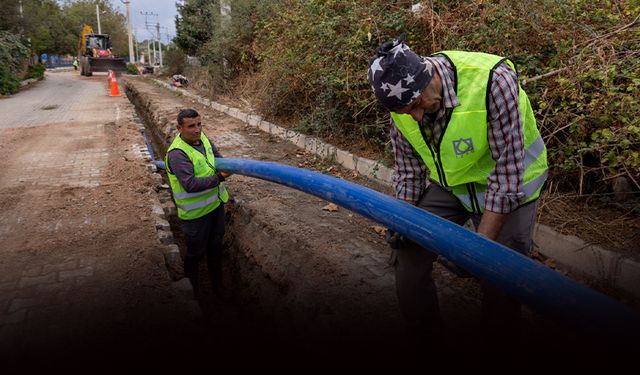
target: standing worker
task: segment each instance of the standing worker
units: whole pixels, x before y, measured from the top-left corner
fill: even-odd
[[[73,64],[72,62],[74,69],[74,70],[78,71],[79,62],[77,58],[78,57],[74,57]]]
[[[230,173],[217,170],[215,158],[222,157],[212,142],[204,134],[200,115],[193,109],[185,109],[180,111],[177,117],[177,129],[179,133],[168,148],[165,163],[171,188],[187,245],[187,250],[184,262],[184,270],[192,285],[195,297],[199,298],[200,287],[199,276],[199,266],[201,261],[205,256],[209,275],[214,291],[221,293],[221,274],[222,244],[224,233],[224,204],[230,199],[223,183]]]
[[[445,51],[426,57],[418,56],[404,42],[403,36],[380,46],[371,60],[368,72],[369,82],[379,102],[391,112],[390,136],[395,158],[393,184],[397,198],[461,225],[471,218],[478,233],[523,254],[528,254],[532,241],[532,232],[536,217],[537,202],[547,178],[546,148],[538,130],[528,98],[519,85],[514,65],[510,60],[490,54],[458,51]],[[394,233],[390,233],[389,242],[393,247],[398,301],[411,336],[419,346],[435,347],[443,332],[435,285],[432,278],[433,263],[438,256],[429,249],[424,249]],[[483,331],[489,348],[514,349],[519,339],[521,305],[496,287],[481,280],[483,293],[482,306]]]

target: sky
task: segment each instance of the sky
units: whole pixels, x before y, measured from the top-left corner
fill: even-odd
[[[145,16],[140,12],[154,13],[154,15],[148,15],[146,18],[148,23],[152,23],[155,33],[155,25],[158,20],[161,27],[161,39],[163,43],[168,43],[175,35],[175,18],[177,11],[175,3],[181,0],[130,0],[130,4],[132,21],[132,26],[137,39],[141,41],[151,37],[151,33],[145,29]],[[115,9],[119,10],[119,12],[126,16],[126,6],[119,0],[109,0]],[[155,14],[158,15],[157,20]]]

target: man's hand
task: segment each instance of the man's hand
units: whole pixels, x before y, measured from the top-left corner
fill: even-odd
[[[385,235],[385,239],[389,245],[393,249],[400,249],[407,248],[409,244],[407,239],[402,235],[400,233],[396,232],[391,229],[387,229]]]
[[[500,233],[504,224],[508,218],[508,214],[504,214],[496,213],[489,211],[485,210],[481,218],[481,220],[477,230],[477,233],[482,235],[490,239],[495,241]]]
[[[222,177],[226,178],[232,175],[232,173],[221,171],[219,172]]]

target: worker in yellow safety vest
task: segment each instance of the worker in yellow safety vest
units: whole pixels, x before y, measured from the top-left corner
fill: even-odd
[[[379,46],[369,65],[368,80],[379,103],[389,110],[391,119],[390,136],[394,152],[395,164],[392,180],[397,198],[461,225],[470,219],[479,234],[496,241],[520,253],[528,254],[532,243],[532,232],[535,221],[537,202],[547,178],[546,148],[538,130],[528,97],[519,86],[514,62],[502,57],[478,52],[444,51],[425,57],[415,54],[404,42],[402,36]],[[393,260],[396,270],[396,289],[401,310],[406,320],[409,333],[418,346],[441,346],[443,331],[435,285],[432,278],[433,262],[438,259],[462,276],[467,273],[429,250],[422,248],[389,230],[386,237],[393,250]],[[482,329],[486,329],[487,348],[513,349],[519,338],[520,303],[493,286],[481,281],[483,293]]]
[[[182,223],[182,229],[186,240],[187,250],[184,262],[185,274],[192,284],[195,296],[199,298],[200,287],[199,274],[199,264],[205,256],[208,270],[214,291],[221,292],[221,266],[222,244],[225,229],[224,216],[224,205],[230,198],[223,182],[231,175],[216,168],[216,157],[222,157],[213,143],[204,134],[200,115],[194,109],[184,109],[177,115],[177,135],[169,147],[165,159],[165,164],[173,197],[177,207],[178,216]]]

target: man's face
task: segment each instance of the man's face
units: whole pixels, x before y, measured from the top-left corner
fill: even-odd
[[[442,83],[438,74],[434,74],[434,75],[428,86],[424,89],[420,96],[412,103],[396,111],[396,113],[403,114],[410,114],[415,121],[422,121],[424,114],[426,113],[430,114],[435,113],[441,108],[442,98]]]
[[[189,143],[196,144],[199,142],[202,129],[201,116],[191,118],[187,117],[183,118],[183,125],[178,124],[177,128],[183,140],[187,141]]]

